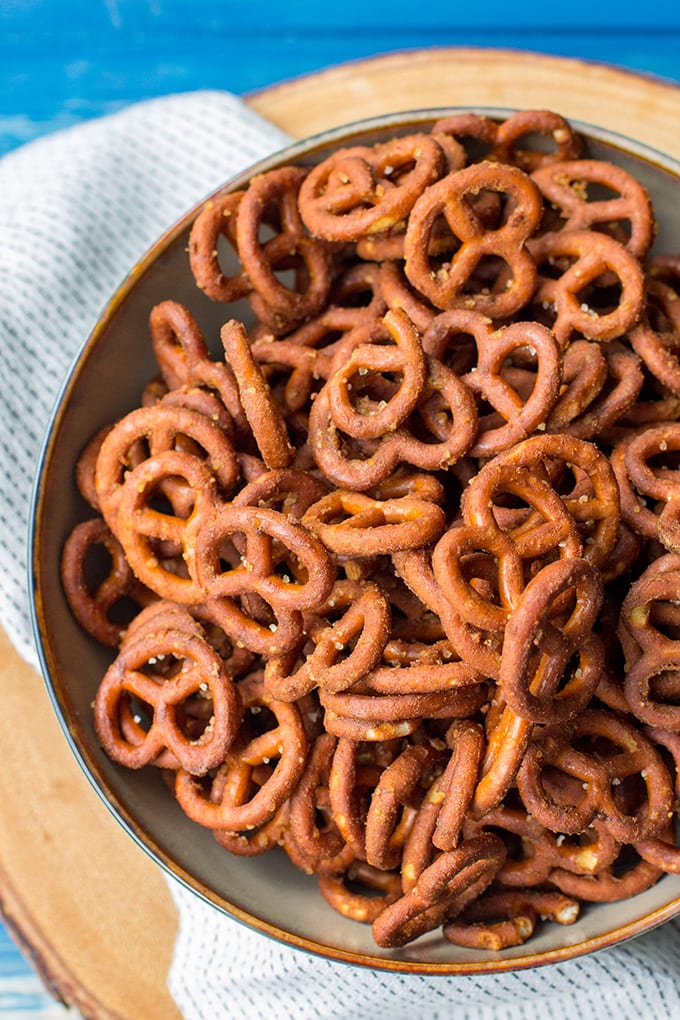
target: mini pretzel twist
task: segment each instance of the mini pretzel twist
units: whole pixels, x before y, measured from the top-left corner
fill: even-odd
[[[602,604],[602,586],[598,571],[585,559],[568,559],[548,564],[540,570],[521,593],[509,617],[505,633],[499,678],[499,689],[504,701],[518,715],[535,723],[556,724],[572,718],[588,704],[600,679],[604,664],[603,646],[591,631]],[[565,623],[559,624],[551,622],[555,604],[561,595],[573,590],[574,609]],[[571,676],[566,670],[574,653],[578,654],[578,665]]]
[[[303,518],[303,524],[320,539],[327,548],[337,555],[355,557],[389,554],[399,550],[417,548],[431,542],[441,534],[445,523],[444,514],[440,507],[429,500],[408,496],[385,500],[372,499],[365,494],[336,489],[310,507]]]
[[[280,324],[287,327],[319,312],[326,302],[331,284],[328,247],[322,243],[306,235],[298,204],[298,194],[307,174],[302,168],[284,167],[258,176],[251,181],[239,204],[236,223],[236,244],[243,269],[264,306],[256,304],[262,318],[272,318],[275,328]],[[276,214],[276,220],[280,223],[281,255],[288,259],[301,259],[305,268],[305,286],[301,289],[291,288],[279,279],[274,270],[280,266],[279,258],[273,263],[269,241],[263,245],[260,241],[260,230],[267,214],[273,210]]]
[[[389,604],[379,586],[370,582],[342,580],[336,582],[326,602],[318,606],[306,620],[306,628],[316,647],[296,669],[297,648],[291,655],[269,661],[265,668],[265,682],[268,690],[277,698],[288,701],[296,700],[317,687],[333,692],[346,690],[368,673],[379,663],[390,632],[391,616]],[[343,614],[331,624],[328,617],[339,612]]]
[[[95,728],[102,745],[113,760],[130,768],[140,768],[156,759],[167,748],[188,775],[201,775],[220,763],[236,738],[242,711],[239,693],[220,658],[196,630],[186,631],[169,627],[146,634],[142,634],[125,643],[97,689],[94,707]],[[142,743],[130,743],[123,734],[120,714],[121,704],[131,697],[152,714]],[[200,736],[187,735],[181,728],[181,707],[193,696],[209,698],[211,705],[210,719]],[[155,665],[164,659],[173,659],[182,664],[178,671],[166,675]]]
[[[434,138],[423,133],[395,139],[372,148],[363,146],[339,150],[310,170],[300,190],[300,210],[305,224],[315,236],[337,241],[355,241],[367,235],[383,234],[407,218],[417,197],[426,186],[439,179],[445,169],[444,153]]]
[[[446,923],[443,928],[444,937],[453,944],[470,948],[498,951],[513,946],[524,944],[533,933],[540,917],[564,924],[573,924],[578,919],[580,908],[578,901],[560,893],[532,889],[514,890],[486,892],[455,919]]]
[[[311,608],[329,596],[333,584],[335,572],[329,556],[320,541],[304,527],[276,510],[232,504],[223,504],[212,514],[194,518],[187,527],[185,556],[190,573],[206,599],[231,598],[253,592],[263,596],[271,606],[303,611]],[[223,571],[220,565],[220,551],[223,544],[234,536],[243,536],[245,541],[241,565]],[[274,542],[279,543],[291,574],[280,577],[275,571]]]
[[[69,606],[81,626],[99,642],[110,647],[118,647],[124,631],[124,625],[113,620],[110,611],[124,599],[130,597],[144,605],[154,597],[136,579],[120,544],[110,531],[104,520],[100,518],[92,518],[75,526],[69,535],[62,552],[61,569],[62,582]],[[102,547],[109,556],[109,571],[95,587],[88,583],[86,565],[89,553],[97,547]]]
[[[412,322],[402,310],[387,312],[383,323],[397,345],[361,344],[353,348],[349,356],[328,380],[327,389],[330,412],[337,427],[347,434],[358,439],[378,439],[388,433],[396,431],[414,410],[420,398],[426,379],[426,362],[419,336]],[[373,373],[399,373],[401,381],[395,393],[387,400],[372,400],[369,388],[365,395],[358,384],[369,382]],[[356,408],[348,390],[351,383],[353,390],[358,390]]]
[[[467,840],[456,849],[442,854],[423,871],[411,892],[387,906],[373,923],[373,938],[379,946],[392,947],[404,945],[421,935],[440,926],[447,915],[461,911],[471,899],[476,897],[490,884],[505,859],[505,846],[499,838],[490,833],[474,839]]]
[[[579,157],[581,145],[579,138],[567,120],[552,111],[542,110],[527,110],[514,113],[499,125],[496,133],[492,154],[495,159],[515,165],[528,172],[534,171],[539,167]],[[546,152],[539,148],[519,148],[516,143],[533,135],[541,135],[550,140],[554,147],[553,151]]]
[[[403,462],[423,470],[439,470],[450,466],[467,453],[477,434],[477,417],[474,399],[468,387],[438,360],[428,357],[426,361],[427,375],[423,392],[423,400],[416,412],[436,400],[427,422],[428,430],[437,441],[431,442],[415,437],[408,423],[385,435],[366,456],[353,456],[343,450],[341,434],[332,416],[328,389],[324,386],[316,397],[309,416],[309,440],[315,460],[326,476],[339,486],[364,491],[380,484]]]
[[[208,828],[239,832],[260,826],[271,820],[299,782],[305,767],[308,744],[298,706],[276,701],[266,693],[261,675],[253,674],[238,686],[247,718],[266,707],[273,715],[275,722],[273,728],[252,734],[242,725],[234,745],[223,758],[219,785],[221,794],[218,803],[207,796],[194,777],[185,769],[177,770],[175,782],[175,794],[181,807],[190,818]],[[273,768],[266,781],[253,787],[252,774],[259,765],[273,763]]]
[[[160,368],[163,379],[170,391],[185,387],[201,386],[216,392],[230,415],[240,436],[244,435],[247,424],[241,404],[235,378],[229,365],[211,359],[204,336],[196,321],[187,308],[177,302],[167,300],[154,306],[150,314],[149,323],[153,351]]]
[[[480,396],[498,414],[480,418],[478,438],[468,453],[474,457],[487,457],[527,437],[547,421],[558,396],[562,375],[562,361],[558,345],[550,332],[538,323],[519,322],[495,331],[491,321],[474,310],[457,309],[440,314],[430,325],[423,336],[423,349],[444,362],[449,339],[467,333],[474,338],[477,354],[475,365],[461,376],[472,391]],[[536,362],[536,370],[530,395],[526,399],[513,387],[504,371],[507,361],[517,352],[525,352]],[[500,418],[502,424],[495,426],[494,418]]]
[[[233,489],[239,474],[239,465],[231,442],[217,424],[204,415],[182,407],[172,407],[159,405],[131,411],[110,429],[102,442],[97,459],[95,474],[96,492],[103,516],[114,534],[118,534],[118,506],[131,469],[141,465],[145,459],[169,452],[180,452],[183,443],[187,451],[181,456],[190,457],[199,467],[204,464],[212,479],[206,486],[226,495]]]
[[[554,318],[551,328],[563,348],[576,335],[603,343],[622,336],[638,322],[644,306],[644,274],[637,259],[619,242],[603,234],[586,230],[561,230],[531,239],[528,246],[538,268],[538,282],[533,298],[533,302],[554,308]],[[607,304],[602,310],[598,310],[598,283],[607,274],[612,274],[621,290],[616,305],[612,308],[607,295]],[[564,259],[568,265],[556,279],[540,271],[546,263],[554,267]]]
[[[523,172],[513,167],[490,163],[479,163],[455,172],[427,189],[416,202],[409,218],[404,249],[406,274],[412,284],[438,308],[445,309],[456,307],[472,308],[495,319],[504,318],[519,310],[532,296],[536,280],[536,266],[524,244],[540,223],[541,201],[539,190]],[[499,257],[510,268],[511,278],[501,291],[468,293],[466,286],[479,262],[489,256]],[[486,230],[466,198],[484,189],[510,196],[509,207],[503,225],[494,230]],[[433,268],[428,253],[428,240],[440,215],[445,217],[452,233],[460,242],[460,246],[440,268]]]
[[[235,376],[244,412],[266,466],[271,469],[289,467],[294,457],[294,451],[290,442],[285,422],[259,366],[252,354],[247,334],[243,325],[235,320],[230,320],[223,327],[220,333],[226,356]]]
[[[655,227],[653,212],[648,192],[635,178],[622,168],[603,160],[585,159],[552,163],[538,168],[531,176],[548,202],[559,209],[565,221],[562,230],[584,230],[596,226],[609,232],[613,224],[623,221],[630,224],[630,236],[625,243],[627,249],[639,260],[644,259],[654,239]],[[587,190],[589,185],[601,186],[615,193],[618,197],[591,200]]]

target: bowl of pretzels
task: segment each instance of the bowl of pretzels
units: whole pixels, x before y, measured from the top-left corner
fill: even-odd
[[[446,109],[394,115],[350,125],[293,145],[223,186],[161,238],[124,282],[80,354],[50,424],[36,488],[31,537],[36,639],[53,705],[79,762],[117,819],[162,867],[218,909],[273,937],[332,959],[390,970],[446,974],[500,971],[563,961],[646,931],[680,911],[680,846],[676,832],[680,758],[680,166],[642,145],[549,111]]]

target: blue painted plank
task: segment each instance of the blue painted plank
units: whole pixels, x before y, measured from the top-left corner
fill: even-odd
[[[4,926],[0,923],[0,1016],[7,1020],[67,1020],[70,1016],[75,1020],[75,1015],[57,1002],[48,993],[34,972],[32,967],[9,936]]]
[[[0,154],[41,134],[110,112],[131,102],[173,92],[205,88],[225,89],[239,94],[344,61],[369,57],[379,52],[430,46],[498,46],[608,62],[680,81],[680,30],[659,37],[655,32],[598,33],[482,32],[442,36],[425,32],[383,34],[379,40],[359,33],[306,35],[302,37],[294,32],[281,37],[264,34],[256,38],[216,33],[198,43],[179,34],[165,33],[142,34],[131,39],[114,33],[84,41],[76,35],[53,41],[52,46],[11,46],[0,37]],[[453,83],[447,88],[447,98],[455,103]]]
[[[611,4],[590,5],[585,26],[583,5],[534,4],[526,1],[510,5],[504,0],[485,0],[484,5],[447,3],[415,4],[410,0],[391,0],[389,6],[367,3],[363,0],[345,0],[341,3],[323,4],[302,0],[257,0],[191,0],[94,0],[5,0],[0,6],[0,27],[12,32],[47,32],[51,34],[70,34],[75,29],[88,36],[94,32],[145,33],[160,31],[207,36],[214,31],[259,34],[263,32],[295,31],[300,33],[333,32],[343,28],[365,33],[370,31],[387,32],[396,27],[404,31],[438,31],[483,30],[513,27],[517,29],[576,28],[582,31],[611,30],[614,21]],[[618,29],[680,26],[680,10],[675,0],[656,0],[653,11],[641,4],[618,4],[614,23]]]

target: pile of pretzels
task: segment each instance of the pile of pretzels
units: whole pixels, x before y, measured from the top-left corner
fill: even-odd
[[[456,945],[496,951],[525,942],[540,922],[574,923],[584,904],[632,897],[680,867],[675,825],[680,777],[680,255],[649,255],[655,233],[654,209],[645,188],[620,166],[586,156],[571,124],[551,111],[522,111],[500,122],[473,113],[448,116],[426,130],[336,151],[311,167],[281,165],[206,203],[192,225],[187,259],[199,292],[226,307],[219,337],[205,337],[191,311],[170,297],[150,310],[150,336],[159,369],[132,411],[88,440],[76,467],[77,487],[95,514],[75,526],[62,553],[63,586],[77,621],[114,656],[93,697],[95,729],[106,753],[123,767],[158,767],[184,813],[235,855],[285,852],[341,914],[370,925],[378,947],[398,947],[434,930]]]

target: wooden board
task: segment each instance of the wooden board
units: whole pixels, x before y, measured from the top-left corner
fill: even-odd
[[[103,1020],[172,1020],[180,1015],[165,986],[177,929],[177,915],[161,871],[120,828],[88,784],[71,753],[54,716],[42,680],[18,658],[5,634],[0,631],[0,759],[0,907],[8,924],[57,998],[77,1006],[85,1016]],[[317,75],[285,83],[249,97],[252,107],[297,137],[348,121],[379,113],[449,104],[548,108],[631,135],[680,158],[680,137],[675,129],[680,115],[680,89],[670,84],[601,65],[510,52],[445,49],[393,55],[334,68]]]

